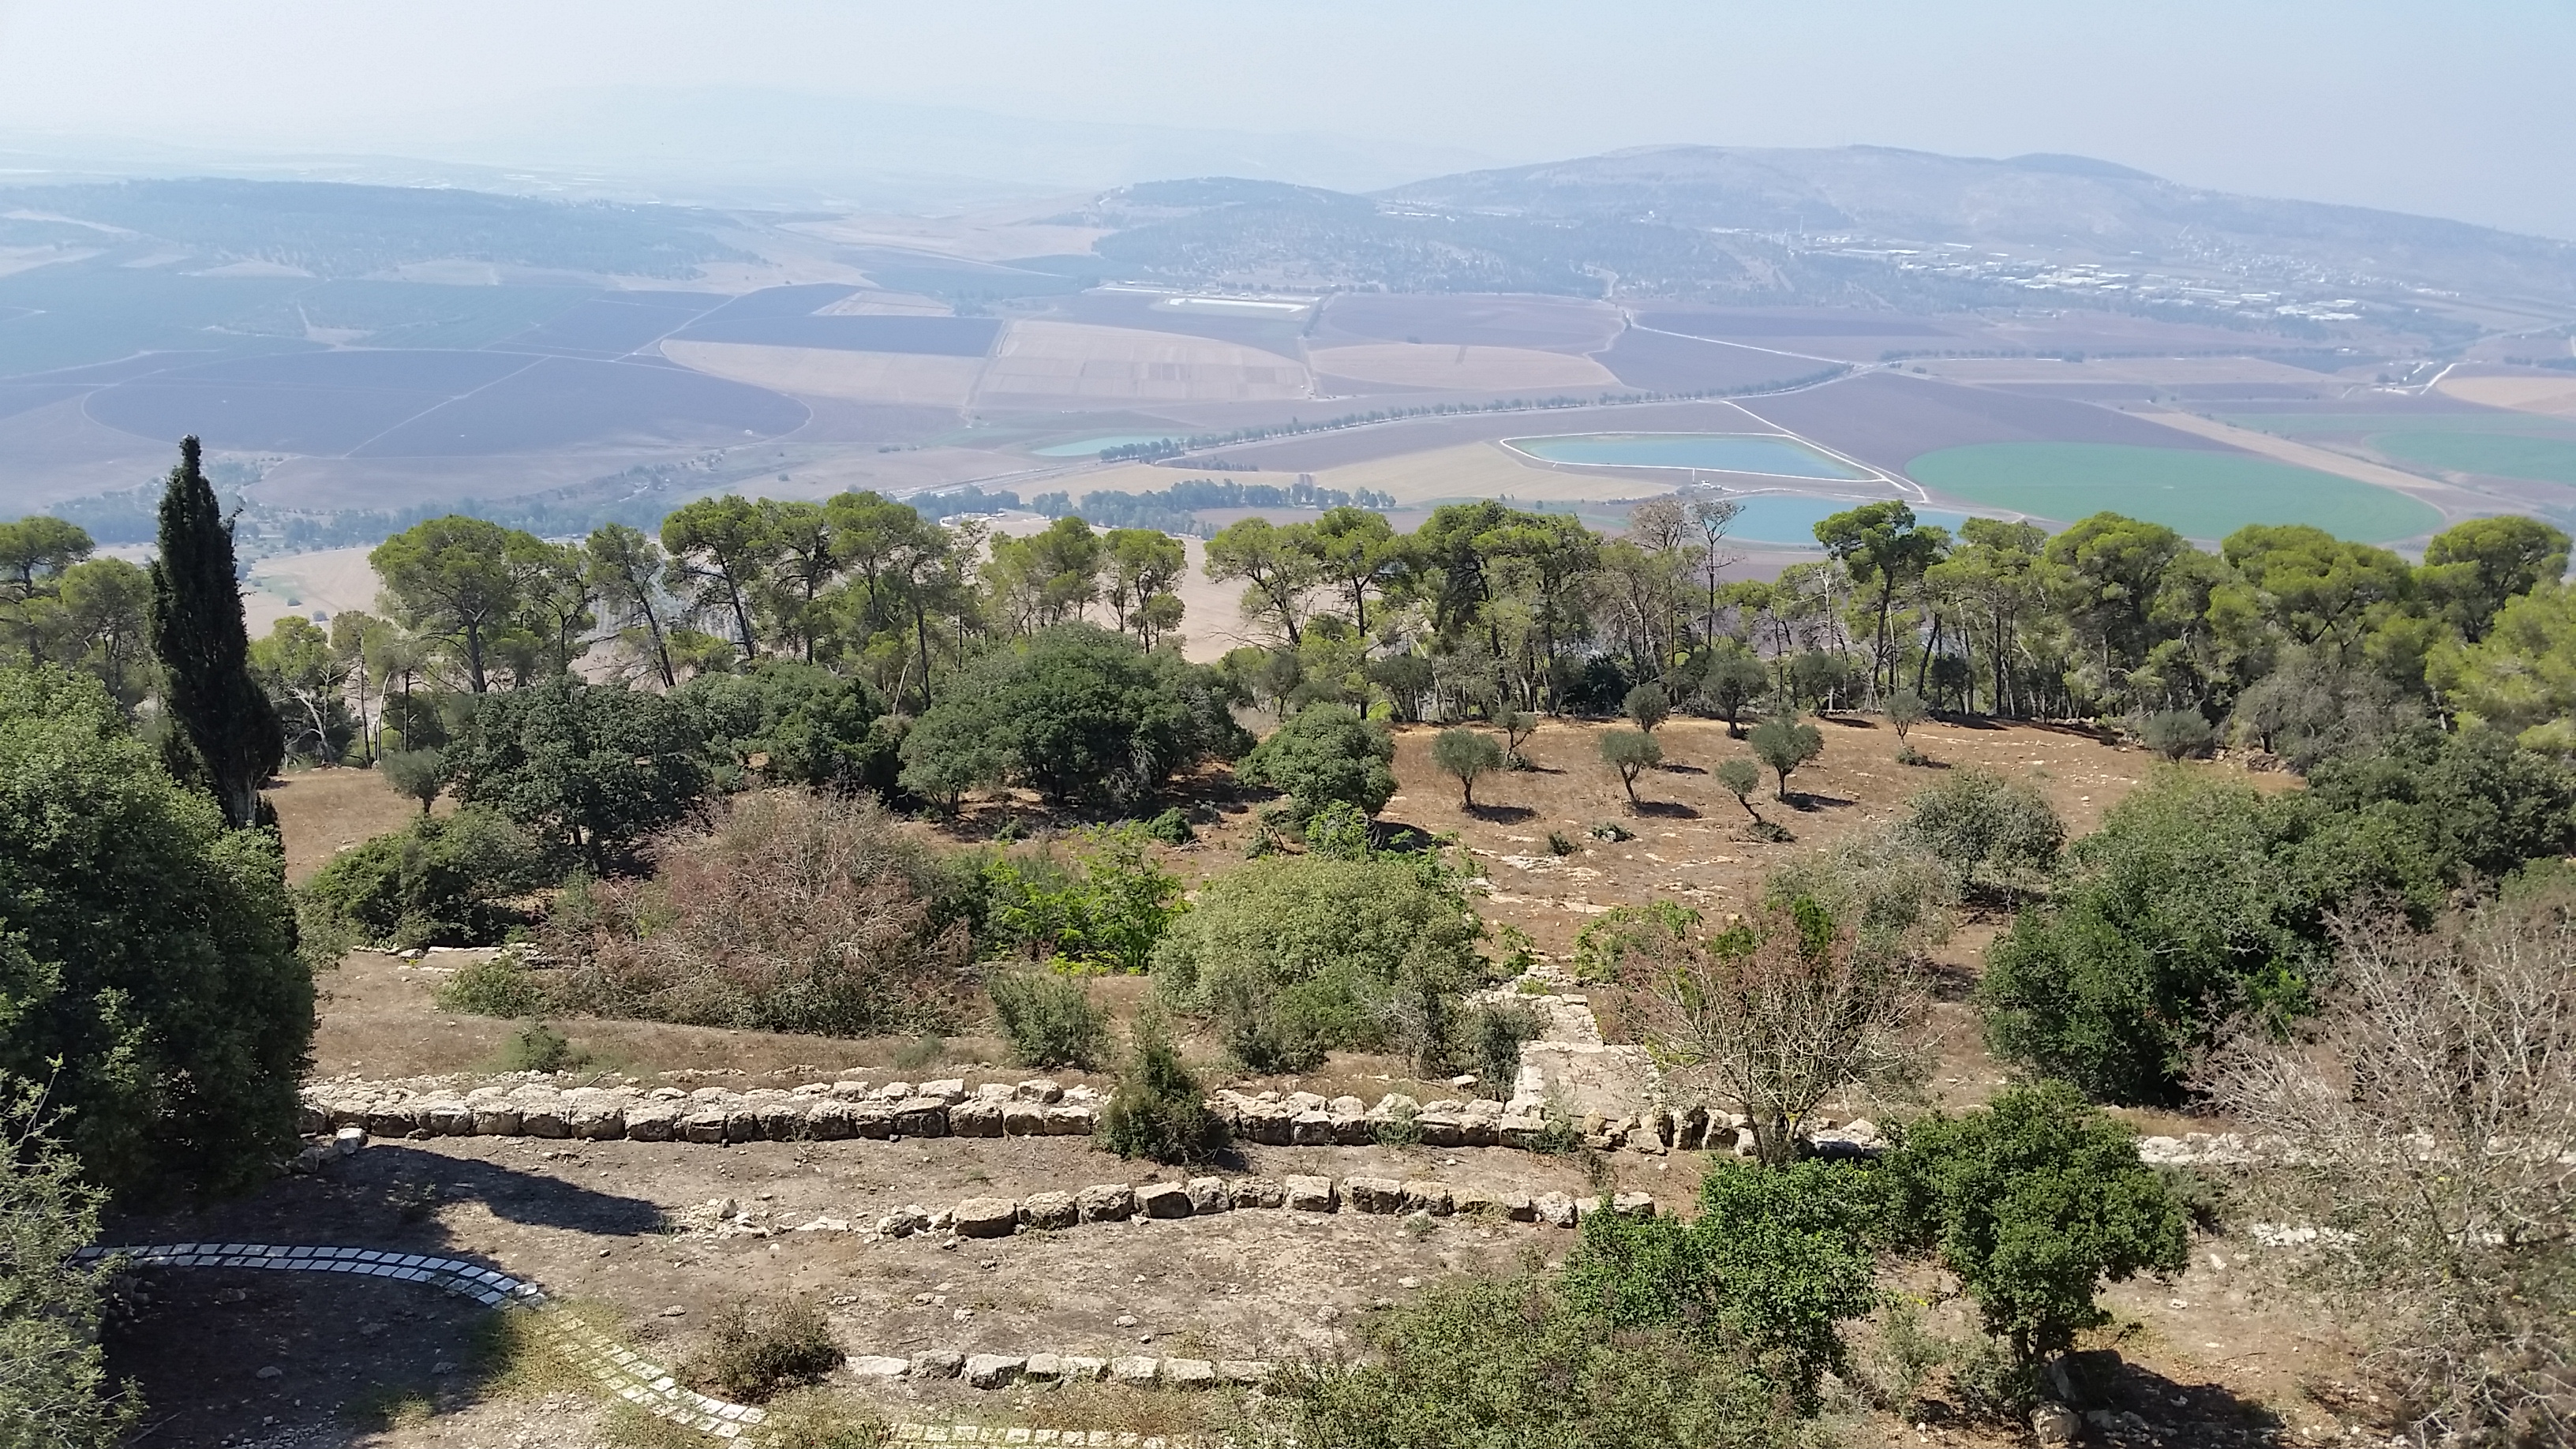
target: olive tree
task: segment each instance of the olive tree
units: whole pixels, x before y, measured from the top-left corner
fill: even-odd
[[[1461,726],[1443,730],[1434,740],[1432,748],[1433,764],[1442,772],[1456,777],[1462,784],[1462,808],[1474,810],[1473,785],[1479,777],[1502,769],[1504,762],[1503,750],[1491,737],[1473,729]]]

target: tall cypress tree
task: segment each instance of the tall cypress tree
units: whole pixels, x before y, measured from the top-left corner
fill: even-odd
[[[172,471],[159,510],[158,557],[152,566],[150,623],[153,646],[165,672],[165,703],[198,757],[228,824],[237,830],[256,823],[261,808],[260,787],[281,765],[284,753],[282,728],[272,703],[249,673],[247,628],[237,582],[232,522],[222,516],[216,496],[201,469],[201,441],[193,436],[182,439],[182,463]]]

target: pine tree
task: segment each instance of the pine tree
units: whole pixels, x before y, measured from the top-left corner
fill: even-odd
[[[201,444],[194,436],[182,439],[182,463],[172,471],[159,511],[158,556],[153,565],[150,622],[153,647],[166,672],[165,702],[174,721],[194,750],[229,826],[239,830],[257,822],[261,787],[283,761],[283,733],[271,702],[249,673],[247,631],[236,578],[232,528],[201,468]]]

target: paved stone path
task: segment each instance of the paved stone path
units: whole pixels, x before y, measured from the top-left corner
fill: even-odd
[[[80,1249],[74,1256],[79,1263],[119,1257],[134,1266],[235,1268],[338,1273],[418,1283],[498,1309],[531,1313],[546,1344],[612,1394],[661,1418],[720,1439],[758,1443],[766,1411],[713,1398],[682,1387],[667,1370],[557,1309],[541,1286],[465,1260],[346,1247],[191,1242]],[[1056,1446],[1060,1449],[1183,1449],[1183,1444],[1129,1432],[974,1425],[892,1424],[892,1439],[907,1444]]]
[[[138,1267],[213,1267],[340,1273],[418,1283],[496,1308],[532,1313],[545,1343],[608,1392],[662,1418],[722,1439],[734,1439],[766,1419],[764,1410],[708,1397],[679,1385],[671,1373],[556,1308],[538,1284],[458,1259],[343,1247],[230,1243],[176,1243],[84,1249],[74,1256],[81,1262],[117,1256]]]

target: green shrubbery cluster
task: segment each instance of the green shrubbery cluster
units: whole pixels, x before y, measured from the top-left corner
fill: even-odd
[[[1186,1014],[1213,1022],[1232,1055],[1256,1071],[1295,1071],[1312,1067],[1330,1050],[1394,1047],[1429,1065],[1448,1059],[1459,1024],[1458,998],[1483,975],[1479,923],[1459,887],[1435,858],[1372,853],[1342,860],[1314,854],[1257,859],[1204,885],[1195,909],[1176,923],[1155,954],[1153,971],[1159,996]]]
[[[306,898],[373,944],[397,947],[495,945],[512,929],[535,918],[520,898],[553,880],[540,844],[494,810],[470,806],[444,818],[422,816],[398,831],[370,839],[331,858],[303,888]]]

